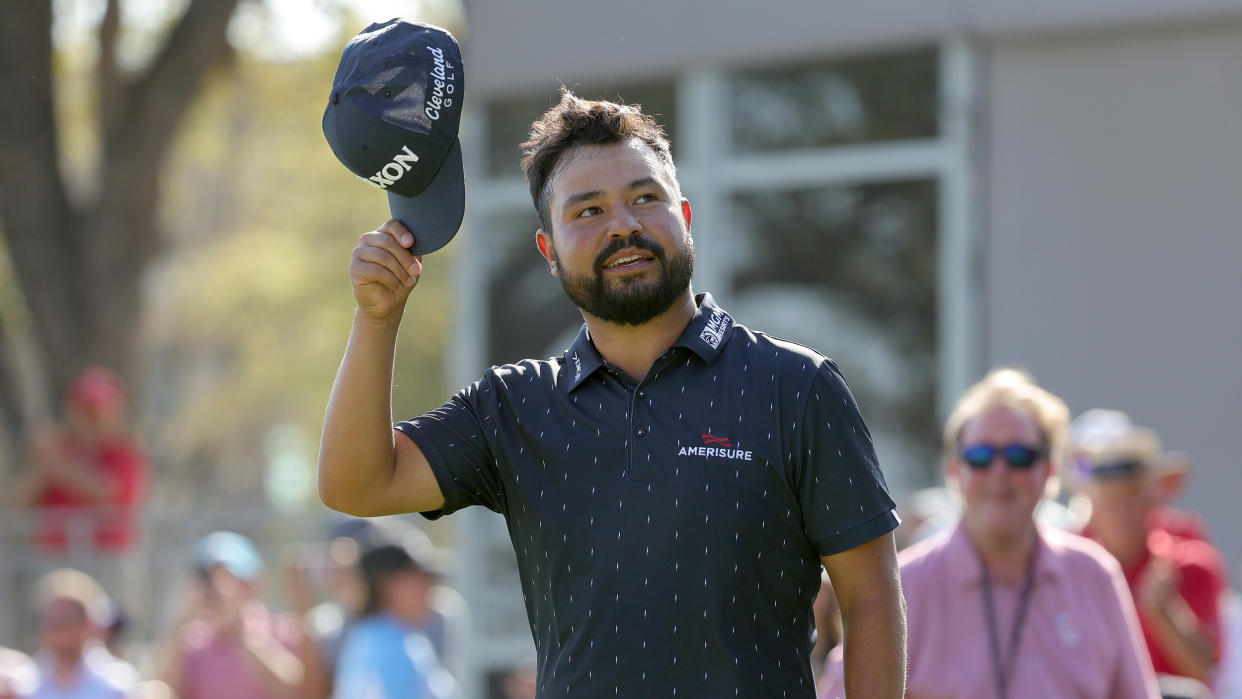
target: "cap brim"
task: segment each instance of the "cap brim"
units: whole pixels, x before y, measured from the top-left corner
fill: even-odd
[[[451,241],[458,231],[464,218],[465,198],[464,171],[459,141],[455,139],[440,169],[430,185],[414,197],[401,196],[390,191],[388,197],[392,217],[402,222],[415,238],[415,243],[410,249],[416,255],[431,253],[443,247]]]

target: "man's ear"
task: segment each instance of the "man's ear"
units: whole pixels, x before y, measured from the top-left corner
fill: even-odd
[[[681,203],[681,207],[685,224],[687,229],[691,228],[692,213],[690,204],[687,199],[682,199]]]
[[[536,231],[536,241],[537,247],[540,253],[545,259],[549,266],[550,273],[554,276],[559,277],[559,271],[557,267],[553,244],[551,235],[541,228]]]
[[[1190,474],[1188,465],[1184,467],[1177,467],[1155,472],[1152,478],[1155,495],[1161,504],[1169,504],[1176,500],[1186,487]]]

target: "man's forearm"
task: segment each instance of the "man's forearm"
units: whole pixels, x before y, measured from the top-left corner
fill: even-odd
[[[303,679],[304,668],[299,658],[273,638],[259,635],[248,637],[244,633],[240,645],[245,657],[271,695],[278,697],[295,697]]]
[[[1176,596],[1161,607],[1150,607],[1145,610],[1147,620],[1155,634],[1162,650],[1180,674],[1207,682],[1210,678],[1214,663],[1214,651],[1211,641],[1202,631],[1198,619],[1183,598]]]
[[[381,322],[357,312],[344,357],[336,378],[326,411],[319,458],[319,494],[328,507],[363,516],[368,494],[382,488],[391,479],[394,466],[391,405],[392,376],[399,319]]]
[[[898,698],[904,696],[906,675],[906,621],[905,606],[899,581],[894,581],[894,588],[853,600],[849,609],[842,609],[844,637],[844,672],[846,695],[849,699]]]

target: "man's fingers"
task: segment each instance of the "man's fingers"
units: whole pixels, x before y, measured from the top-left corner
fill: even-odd
[[[401,221],[394,219],[390,219],[377,229],[378,232],[389,234],[400,247],[407,249],[413,246],[416,239]]]
[[[355,259],[359,261],[373,264],[384,268],[396,278],[400,280],[403,285],[412,286],[416,279],[415,275],[411,273],[409,267],[401,263],[396,256],[386,249],[368,246],[359,246],[355,252]],[[417,265],[412,256],[410,258],[412,264]],[[358,271],[364,271],[369,268],[362,268]]]
[[[400,226],[400,222],[390,221],[379,229],[363,234],[359,240],[358,248],[369,247],[375,247],[388,251],[397,261],[401,266],[412,273],[412,269],[417,263],[414,255],[400,241],[403,236],[410,241],[409,245],[413,245],[413,238],[405,230],[402,225],[397,233],[385,228],[393,224]]]
[[[408,282],[409,277],[403,274],[400,278],[384,265],[362,260],[356,260],[351,270],[351,277],[355,286],[371,283],[378,283],[395,293],[399,293],[413,285]]]
[[[405,246],[414,244],[414,238],[399,221],[391,220],[375,230],[362,234],[352,253],[349,274],[359,309],[370,316],[386,318],[395,312],[399,314],[408,295],[416,284],[422,271],[421,256],[414,256]]]

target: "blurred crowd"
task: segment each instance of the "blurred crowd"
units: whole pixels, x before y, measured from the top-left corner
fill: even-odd
[[[133,570],[149,473],[146,455],[125,424],[126,394],[118,377],[107,369],[92,366],[75,379],[65,398],[62,423],[34,434],[21,480],[10,492],[14,504],[36,515],[23,567],[36,574],[28,595],[35,619],[31,648],[19,649],[12,638],[0,642],[0,699],[180,698],[185,699],[375,698],[456,699],[467,611],[462,597],[444,583],[445,555],[417,525],[400,518],[324,520],[323,529],[282,544],[267,562],[254,541],[236,531],[217,531],[185,544],[184,590],[152,590],[153,579]],[[154,597],[176,597],[175,610],[146,643],[128,643],[132,617],[125,610],[157,605]],[[503,683],[514,699],[534,697],[528,663],[520,663]],[[21,601],[5,599],[5,614],[20,611]],[[127,657],[138,646],[140,658]]]
[[[899,562],[909,612],[909,697],[952,696],[1042,697],[1049,696],[1208,698],[1242,698],[1242,616],[1225,559],[1200,515],[1173,506],[1193,472],[1187,453],[1165,451],[1156,432],[1117,410],[1091,409],[1071,420],[1068,406],[1021,370],[995,369],[960,397],[943,430],[945,486],[914,492],[899,508],[905,521],[898,530]],[[821,698],[843,696],[841,635],[828,594],[822,594],[816,622],[824,639],[815,648]]]
[[[1242,604],[1231,585],[1227,564],[1202,517],[1173,505],[1193,474],[1189,455],[1165,450],[1157,433],[1116,410],[1091,409],[1072,419],[1067,405],[1020,371],[999,368],[962,396],[944,428],[943,486],[914,492],[900,506],[899,556],[909,615],[909,696],[1051,696],[1071,685],[1083,696],[1242,699]],[[467,608],[461,596],[444,584],[445,554],[412,520],[339,518],[279,549],[279,560],[265,561],[254,541],[232,530],[202,536],[187,553],[191,570],[179,602],[140,663],[127,659],[129,619],[123,594],[133,583],[125,552],[133,548],[150,473],[144,452],[124,425],[125,393],[115,374],[97,367],[84,371],[66,393],[63,424],[34,435],[23,477],[11,491],[19,504],[39,514],[31,542],[43,566],[30,593],[38,639],[27,649],[0,647],[0,699],[125,697],[201,699],[459,697]],[[842,696],[841,621],[827,577],[815,607],[817,638],[812,657],[822,698]],[[510,699],[535,697],[535,662],[529,658],[495,684]],[[84,540],[98,554],[87,571],[63,566],[65,549]]]
[[[34,604],[38,619],[38,644],[32,658],[12,649],[0,650],[0,698],[225,698],[247,699],[325,697],[455,699],[460,692],[450,669],[458,656],[466,608],[459,595],[441,584],[441,555],[419,528],[397,520],[344,520],[335,525],[327,543],[291,543],[282,558],[285,611],[270,608],[264,591],[269,570],[252,540],[234,531],[216,531],[199,540],[192,549],[193,581],[183,592],[177,616],[157,644],[154,667],[145,677],[125,658],[124,623],[117,606],[96,579],[79,570],[64,568],[43,575],[35,587]]]

